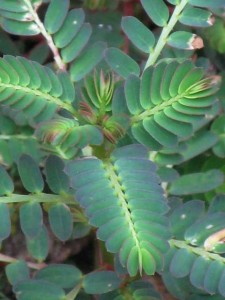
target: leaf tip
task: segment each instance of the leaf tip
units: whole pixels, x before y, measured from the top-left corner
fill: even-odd
[[[193,34],[191,38],[188,43],[189,49],[192,50],[196,49],[200,49],[204,47],[204,44],[202,38],[194,34]]]

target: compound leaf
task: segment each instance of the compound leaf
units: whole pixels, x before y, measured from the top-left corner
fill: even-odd
[[[96,158],[88,158],[76,160],[66,166],[66,171],[70,178],[72,187],[75,191],[76,199],[84,209],[92,226],[98,227],[97,234],[98,238],[106,242],[107,251],[115,253],[119,253],[120,261],[123,267],[126,267],[129,273],[133,276],[143,270],[149,274],[153,274],[157,268],[159,271],[162,267],[162,253],[166,252],[168,248],[167,240],[170,235],[168,228],[167,219],[163,217],[168,208],[163,196],[161,187],[159,186],[154,164],[148,160],[146,149],[140,145],[131,145],[115,150],[112,154],[110,160],[102,161]],[[132,170],[136,170],[134,175]]]
[[[206,118],[207,110],[209,115],[216,100],[215,94],[217,87],[210,84],[211,78],[204,78],[204,71],[200,68],[195,68],[191,61],[185,61],[181,63],[172,60],[167,62],[163,61],[159,63],[154,67],[147,68],[143,74],[141,80],[137,77],[133,76],[129,76],[126,80],[125,87],[125,94],[128,109],[131,115],[131,132],[136,140],[153,150],[158,150],[163,147],[168,148],[175,148],[180,140],[190,137],[195,129],[197,124]]]

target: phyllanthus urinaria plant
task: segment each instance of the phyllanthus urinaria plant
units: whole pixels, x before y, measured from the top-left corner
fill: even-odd
[[[1,287],[0,299],[37,300],[72,300],[76,299],[123,300],[167,299],[169,292],[171,299],[190,300],[219,300],[225,298],[225,187],[224,183],[225,131],[223,73],[225,0],[149,0],[131,1],[0,0],[0,53],[0,172],[0,234],[1,248],[0,259],[5,266],[1,275],[8,288]],[[27,249],[21,249],[19,240],[24,242]],[[9,246],[18,243],[13,252]],[[91,259],[86,255],[88,249]]]

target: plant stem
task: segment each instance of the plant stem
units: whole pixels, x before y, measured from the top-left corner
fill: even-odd
[[[24,2],[27,6],[29,10],[29,11],[33,18],[35,23],[36,23],[40,30],[42,35],[43,35],[46,40],[47,43],[53,54],[55,62],[60,70],[66,71],[66,66],[64,62],[63,62],[58,50],[58,49],[54,43],[53,39],[52,39],[51,35],[48,34],[45,28],[38,15],[34,9],[30,1],[31,0],[23,0]]]
[[[67,294],[65,300],[72,300],[76,299],[76,295],[77,296],[79,292],[82,287],[82,282],[80,283]]]
[[[72,195],[67,194],[63,195],[58,195],[50,194],[40,193],[38,194],[31,194],[27,195],[15,194],[10,194],[6,196],[1,197],[1,203],[15,203],[28,202],[35,201],[41,203],[63,203],[77,206],[77,202],[74,200],[74,196]]]
[[[167,42],[168,37],[176,24],[178,20],[181,13],[188,2],[188,0],[181,0],[181,2],[176,6],[170,19],[168,23],[163,29],[156,45],[153,51],[151,52],[147,61],[144,69],[148,68],[150,66],[154,65],[158,58],[163,48]]]
[[[0,260],[1,262],[10,263],[17,262],[18,260],[18,259],[5,255],[0,253]],[[26,262],[28,266],[29,267],[36,270],[39,270],[46,266],[46,264],[44,263],[38,263],[40,264],[30,262]]]
[[[18,134],[14,135],[8,135],[2,134],[4,135],[0,135],[0,140],[12,140],[10,139],[15,138],[21,140],[27,140],[29,139],[36,140],[36,137],[29,135]]]

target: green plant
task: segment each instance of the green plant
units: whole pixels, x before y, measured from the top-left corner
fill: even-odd
[[[0,237],[2,244],[1,262],[6,263],[6,276],[17,299],[22,300],[125,299],[163,299],[164,294],[155,278],[161,280],[172,295],[178,299],[207,300],[220,300],[225,298],[225,205],[224,168],[223,163],[225,155],[224,138],[224,94],[221,85],[223,78],[223,69],[218,61],[223,52],[223,40],[219,43],[224,17],[221,11],[225,6],[225,0],[141,0],[139,4],[132,1],[88,1],[50,0],[0,0],[1,45],[0,72]],[[76,240],[83,250],[81,241],[88,238],[95,246],[90,246],[93,262],[84,262],[80,265],[69,256],[59,261],[50,259],[48,255],[55,252],[49,246],[54,240],[53,236],[61,242]],[[8,256],[9,237],[16,239],[22,229],[27,249],[21,258],[18,253]],[[120,18],[119,6],[132,8],[133,16],[123,16],[121,25],[124,35],[119,31],[118,22]],[[204,50],[201,35],[212,48]],[[9,294],[2,286],[2,299],[9,299]],[[212,39],[210,33],[219,26],[220,30]],[[217,58],[217,68],[211,60],[212,56]],[[85,10],[89,22],[85,23]]]

